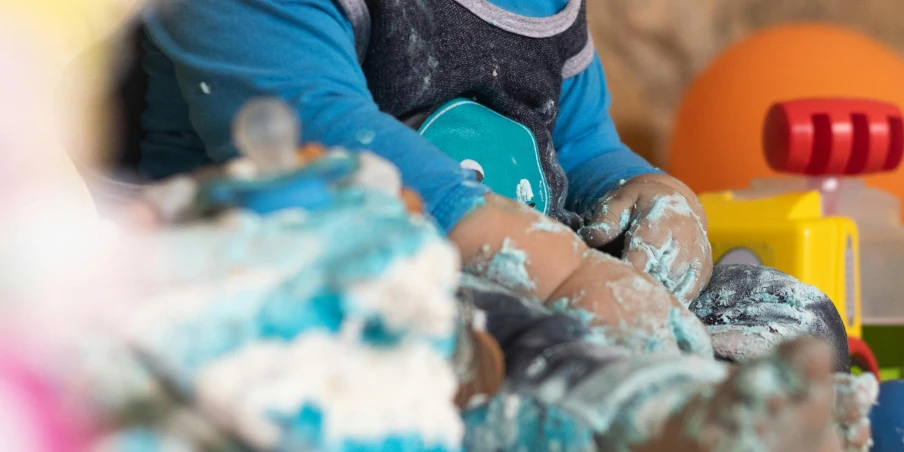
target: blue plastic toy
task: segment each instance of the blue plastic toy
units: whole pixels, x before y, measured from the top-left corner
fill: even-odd
[[[881,383],[878,403],[871,412],[870,416],[874,445],[871,452],[899,452],[904,451],[904,380],[890,380]]]
[[[351,175],[359,168],[356,156],[346,156],[332,156],[289,172],[255,180],[245,180],[226,178],[213,181],[202,188],[201,201],[209,210],[217,210],[241,207],[255,212],[259,215],[266,215],[287,208],[303,208],[307,210],[315,210],[331,207],[334,194],[330,187]]]

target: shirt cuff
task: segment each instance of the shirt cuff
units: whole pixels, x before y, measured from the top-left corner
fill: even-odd
[[[475,209],[485,205],[484,196],[490,192],[489,188],[475,181],[464,181],[450,190],[440,199],[433,203],[428,202],[428,210],[444,234],[448,235],[455,226],[459,223],[462,218]]]
[[[666,174],[662,170],[653,167],[641,157],[631,152],[624,152],[616,157],[611,154],[600,155],[579,166],[568,174],[569,181],[582,181],[578,184],[573,184],[569,194],[568,207],[573,211],[581,215],[596,204],[599,199],[621,186],[623,182],[640,175],[649,174]]]

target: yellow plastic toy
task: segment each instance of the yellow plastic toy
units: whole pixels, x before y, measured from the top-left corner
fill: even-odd
[[[896,295],[880,296],[881,290],[900,286],[897,269],[902,267],[898,229],[887,221],[897,222],[898,214],[886,194],[864,187],[857,179],[865,174],[895,171],[904,159],[904,123],[900,110],[894,105],[867,99],[811,98],[776,103],[768,110],[762,130],[762,143],[765,159],[773,170],[796,176],[791,178],[757,179],[746,190],[703,195],[701,200],[708,215],[714,258],[717,263],[753,263],[773,267],[820,289],[832,300],[845,323],[854,365],[878,375],[880,371],[872,350],[864,340],[864,324],[874,325],[876,320],[864,315],[872,312],[895,313]],[[867,252],[862,257],[870,290],[861,293],[861,248]],[[886,321],[894,321],[893,317],[885,314]],[[867,234],[861,243],[861,229]],[[867,295],[861,304],[861,294]]]
[[[730,191],[700,196],[709,221],[709,235],[713,250],[713,258],[716,263],[753,263],[776,268],[820,289],[834,302],[845,324],[849,337],[861,338],[860,310],[859,239],[856,224],[848,218],[822,215],[822,201],[819,191],[792,193],[762,199],[740,199]]]

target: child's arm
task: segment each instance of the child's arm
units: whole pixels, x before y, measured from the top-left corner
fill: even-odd
[[[229,134],[233,116],[245,101],[259,95],[277,95],[294,107],[301,118],[304,140],[356,149],[367,148],[399,166],[404,184],[421,192],[429,211],[448,232],[468,264],[480,255],[492,260],[502,252],[507,239],[516,260],[521,252],[527,263],[519,269],[516,261],[507,266],[503,252],[499,275],[520,277],[521,294],[547,302],[570,296],[589,311],[606,314],[595,322],[612,326],[611,336],[614,340],[631,334],[643,339],[662,337],[666,345],[678,343],[667,324],[676,302],[664,289],[653,296],[657,285],[631,267],[590,251],[574,233],[517,202],[487,194],[487,189],[474,181],[472,174],[412,130],[389,115],[380,112],[367,89],[367,83],[357,59],[352,28],[331,0],[194,0],[171,3],[147,20],[150,37],[171,61],[193,125],[201,137],[209,157],[220,162],[235,154]],[[687,311],[689,324],[703,331],[702,324]],[[646,303],[618,303],[626,298],[645,298]],[[650,319],[642,325],[631,323],[638,318]]]
[[[706,220],[702,207],[693,192],[685,185],[652,166],[625,146],[621,141],[609,113],[610,99],[602,66],[597,56],[583,72],[565,81],[560,105],[560,114],[554,135],[560,161],[569,178],[569,207],[585,216],[585,227],[579,232],[591,247],[598,248],[608,244],[626,233],[623,258],[660,281],[685,304],[690,303],[707,283],[712,269],[711,249],[706,234]]]
[[[550,307],[568,308],[590,324],[599,335],[596,339],[627,347],[638,352],[663,351],[680,351],[712,356],[712,348],[709,337],[698,318],[685,308],[660,284],[631,265],[590,248],[568,228],[522,204],[490,193],[486,198],[486,205],[466,215],[452,231],[450,236],[460,249],[466,267],[526,297],[541,300]]]
[[[476,183],[472,172],[461,170],[459,164],[395,118],[380,111],[370,93],[356,53],[355,36],[349,21],[333,0],[180,0],[160,2],[158,10],[145,19],[150,40],[156,45],[145,65],[151,68],[150,113],[145,113],[145,121],[157,121],[149,131],[149,141],[169,141],[170,117],[178,114],[178,103],[167,99],[180,96],[185,99],[191,124],[201,139],[199,153],[216,162],[222,162],[238,154],[231,140],[231,124],[236,113],[250,98],[263,95],[280,97],[297,111],[302,123],[302,140],[351,149],[368,149],[394,163],[401,171],[404,184],[422,194],[429,212],[446,232],[489,191]],[[168,87],[165,72],[175,70],[177,87]],[[154,84],[155,76],[164,81]]]

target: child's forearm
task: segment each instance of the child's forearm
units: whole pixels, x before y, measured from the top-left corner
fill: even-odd
[[[486,205],[478,208],[464,217],[451,231],[450,237],[460,250],[465,267],[479,267],[481,273],[522,295],[544,301],[548,300],[558,289],[580,267],[584,255],[589,249],[575,233],[565,226],[520,203],[489,193],[485,197]]]
[[[629,285],[632,292],[647,293],[651,297],[667,304],[674,299],[666,289],[631,265],[588,247],[573,230],[524,205],[490,193],[485,198],[487,204],[466,216],[452,231],[450,236],[459,248],[465,266],[523,295],[545,302],[551,302],[565,298],[572,299],[575,306],[584,305],[579,299],[581,294],[593,295],[584,302],[594,304],[583,308],[591,312],[608,311],[616,307],[607,307],[607,300],[618,302],[620,285]]]
[[[471,212],[452,231],[450,236],[460,250],[465,267],[526,297],[538,300],[551,307],[566,308],[582,312],[581,318],[588,322],[601,335],[598,339],[627,347],[638,352],[661,351],[679,351],[711,355],[712,348],[702,323],[676,300],[664,286],[633,266],[589,247],[570,229],[519,203],[491,194],[486,196],[486,205]]]

